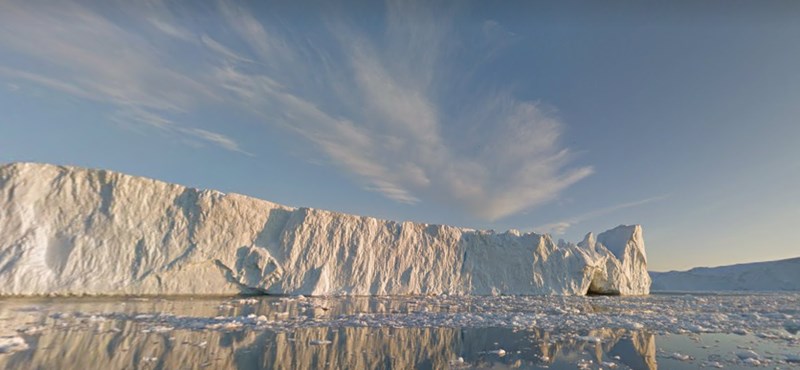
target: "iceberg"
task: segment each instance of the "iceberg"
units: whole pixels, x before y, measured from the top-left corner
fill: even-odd
[[[223,295],[246,294],[329,295],[568,295],[601,294],[648,295],[650,286],[642,229],[639,225],[621,226],[595,236],[591,232],[581,243],[554,243],[550,236],[533,233],[480,231],[443,225],[390,221],[308,208],[293,208],[241,195],[196,189],[109,171],[45,164],[17,163],[0,166],[0,296],[60,295]]]

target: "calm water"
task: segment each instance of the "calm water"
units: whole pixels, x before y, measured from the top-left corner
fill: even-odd
[[[657,295],[646,297],[373,297],[325,298],[269,297],[65,299],[2,299],[0,305],[0,367],[19,369],[262,369],[326,368],[339,369],[385,368],[402,369],[478,368],[621,369],[690,369],[721,366],[727,369],[762,367],[800,370],[800,294],[763,294],[757,295]]]

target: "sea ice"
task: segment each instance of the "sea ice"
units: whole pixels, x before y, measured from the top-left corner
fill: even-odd
[[[759,354],[751,350],[742,350],[744,351],[739,351],[734,354],[740,359],[743,360],[751,359],[755,359],[757,360],[761,358]]]
[[[22,337],[16,336],[0,336],[0,354],[10,353],[27,350],[29,347],[26,341]]]
[[[672,353],[669,357],[680,361],[690,361],[694,359],[692,357],[688,355],[675,352],[676,353]]]

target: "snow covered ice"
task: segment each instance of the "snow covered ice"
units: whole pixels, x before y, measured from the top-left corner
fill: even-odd
[[[709,268],[705,267],[695,268],[687,271],[651,272],[653,280],[652,289],[660,291],[710,291],[800,291],[800,258],[782,260],[741,264]]]
[[[595,236],[591,233],[580,243],[554,243],[550,236],[531,233],[478,231],[440,225],[388,221],[307,208],[292,208],[240,195],[190,188],[112,172],[41,164],[20,163],[0,166],[0,295],[217,295],[247,293],[326,295],[401,295],[420,294],[495,295],[510,294],[583,295],[588,293],[634,295],[648,294],[650,283],[641,226],[621,226]]]

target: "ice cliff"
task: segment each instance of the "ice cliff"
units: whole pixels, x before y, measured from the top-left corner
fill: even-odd
[[[476,231],[441,225],[389,221],[306,208],[292,208],[240,195],[195,189],[112,172],[42,164],[18,163],[0,167],[0,295],[152,295],[169,294],[218,295],[248,293],[325,295],[488,294],[648,294],[650,285],[641,226],[621,226],[596,236],[589,234],[580,244],[554,243],[550,236],[531,233]]]

